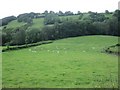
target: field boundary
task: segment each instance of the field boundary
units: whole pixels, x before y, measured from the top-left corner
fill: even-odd
[[[21,49],[35,46],[46,44],[53,43],[53,41],[43,41],[41,42],[35,43],[23,45],[13,46],[14,47],[10,46],[5,47],[7,48],[2,49],[2,52],[4,52],[8,51]]]
[[[116,44],[116,45],[109,46],[109,47],[105,49],[105,52],[111,54],[120,55],[120,51],[119,50],[120,44]],[[118,49],[118,51],[112,51],[111,48],[115,48],[116,46]]]

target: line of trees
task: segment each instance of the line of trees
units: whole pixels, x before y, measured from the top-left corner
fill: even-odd
[[[17,19],[15,16],[8,16],[10,17],[6,17],[2,19],[0,19],[2,22],[2,26],[6,25],[10,22]]]
[[[6,25],[10,22],[14,20],[17,20],[19,22],[24,22],[32,24],[30,23],[32,23],[32,19],[34,18],[38,18],[51,17],[52,15],[56,17],[58,20],[57,16],[66,16],[75,15],[79,15],[83,14],[79,11],[76,13],[74,13],[70,11],[63,12],[61,11],[57,12],[51,11],[48,12],[47,10],[45,11],[43,12],[45,13],[35,13],[33,12],[21,14],[16,17],[14,16],[10,16],[0,19],[2,22],[2,26]],[[105,10],[105,13],[108,14],[112,14],[112,12],[110,12],[107,10]],[[94,13],[94,14],[96,13],[90,11],[87,13]]]
[[[14,28],[8,29],[4,28],[3,30],[2,28],[2,33],[0,34],[2,37],[2,45],[21,45],[26,44],[33,43],[41,41],[50,40],[54,40],[63,38],[79,36],[90,35],[112,35],[119,36],[120,34],[118,29],[120,26],[120,10],[116,10],[113,14],[111,18],[106,18],[103,14],[95,13],[90,12],[89,17],[90,18],[84,18],[82,21],[81,18],[84,14],[80,13],[79,15],[80,15],[79,19],[65,19],[64,21],[60,22],[60,18],[53,12],[48,13],[47,11],[45,14],[45,18],[44,22],[45,24],[44,28],[40,29],[29,28],[30,24],[28,23],[25,25],[21,27],[13,29]],[[51,26],[47,25],[49,24],[54,24]]]
[[[45,28],[44,26],[43,32],[47,33],[46,34],[45,37],[48,39],[54,39],[52,40],[57,39],[71,37],[79,36],[90,35],[112,35],[119,36],[118,29],[118,22],[117,17],[113,17],[110,19],[108,19],[102,22],[95,21],[89,20],[77,21],[79,20],[69,20],[62,23],[63,24],[55,23],[56,24],[52,27],[47,26]]]

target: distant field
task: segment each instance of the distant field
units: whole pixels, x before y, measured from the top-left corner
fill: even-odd
[[[105,14],[105,16],[111,18],[113,14]]]
[[[62,20],[67,19],[74,19],[75,20],[79,18],[79,15],[73,15],[71,16],[60,16],[61,21]]]
[[[21,22],[16,21],[18,20],[15,20],[11,21],[9,24],[8,22],[7,28],[15,28],[20,27],[26,24],[27,23]]]
[[[44,25],[44,18],[36,18],[38,19],[33,19],[33,25],[29,27],[31,28],[35,28],[36,29],[37,28],[38,29],[43,27]],[[8,24],[7,26],[6,24],[7,28],[15,28],[20,27],[26,24],[27,23],[19,22],[16,20],[14,20],[9,23]]]
[[[10,88],[10,87],[14,88],[18,87],[25,88],[50,88],[54,87],[56,88],[60,87],[65,88],[63,87],[72,88],[91,88],[100,87],[98,88],[105,87],[109,88],[112,87],[117,87],[118,85],[118,57],[114,55],[103,53],[101,53],[102,49],[111,45],[118,43],[118,38],[113,36],[105,36],[100,35],[96,36],[84,36],[80,37],[70,38],[54,41],[53,43],[24,49],[6,52],[3,52],[2,57],[3,58],[2,63],[3,63],[2,68],[3,79],[2,84],[3,82],[3,87]]]
[[[36,18],[38,19],[33,19],[33,25],[28,28],[42,29],[40,28],[44,27],[44,18]],[[21,22],[16,21],[18,20],[14,20],[9,23],[7,23],[9,24],[5,26],[8,28],[15,28],[20,27],[26,24],[27,23]],[[62,21],[66,19],[72,20],[70,19],[74,20],[78,20],[80,15],[72,15],[70,16],[60,16],[60,18]],[[85,13],[81,19],[82,20],[86,18],[89,18],[89,14],[87,13],[86,15]],[[112,14],[105,14],[106,17],[112,17]]]
[[[44,18],[36,18],[38,19],[33,19],[33,25],[29,28],[36,28],[34,29],[38,28],[37,29],[44,27]]]

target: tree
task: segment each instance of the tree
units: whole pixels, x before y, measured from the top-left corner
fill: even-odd
[[[12,32],[13,28],[8,28],[10,29],[2,29],[2,45],[4,45],[9,42],[11,42],[12,38]]]
[[[27,29],[26,32],[25,43],[32,43],[37,42],[41,40],[40,37],[40,30],[38,29]]]
[[[71,15],[73,15],[73,12],[69,11],[66,11],[65,14],[66,16]]]
[[[111,13],[107,10],[105,10],[105,13],[107,14]]]
[[[19,29],[20,28],[16,29],[16,30],[12,35],[12,40],[11,44],[16,45],[20,45],[25,44],[25,30]]]
[[[10,17],[6,17],[0,20],[2,20],[2,25],[6,25],[10,22],[17,19],[16,18],[15,16],[8,16]]]
[[[50,12],[52,13],[47,14],[44,19],[44,23],[45,25],[48,24],[54,24],[56,22],[60,22],[59,16],[57,14]]]
[[[94,22],[94,21],[98,21],[101,22],[107,19],[104,14],[96,13],[90,13],[90,15],[89,15],[91,20]]]
[[[82,13],[79,11],[76,13],[79,15]]]
[[[79,20],[81,20],[83,16],[82,12],[80,15],[79,13]]]
[[[55,12],[53,11],[48,12],[51,14],[55,14]]]
[[[112,18],[108,20],[109,28],[109,34],[112,35],[118,35],[119,34],[118,31],[119,31],[118,28],[118,18],[116,17],[112,17]]]
[[[34,18],[36,14],[34,13],[23,13],[25,14],[20,14],[17,18],[18,22],[24,22],[28,24],[32,24],[33,22],[33,18]]]
[[[90,32],[98,35],[106,35],[107,34],[108,35],[109,26],[108,23],[102,22],[93,22],[92,26],[93,25],[92,31],[93,30],[95,32]]]
[[[46,9],[43,14],[45,14],[46,17],[48,13],[48,12]]]
[[[65,14],[61,11],[59,11],[58,15],[61,16],[63,16]]]
[[[113,16],[117,17],[119,22],[120,20],[120,10],[115,10],[115,13],[114,11]]]

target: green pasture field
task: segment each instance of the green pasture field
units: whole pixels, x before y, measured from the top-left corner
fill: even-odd
[[[21,22],[16,21],[18,20],[14,20],[9,23],[7,23],[9,24],[5,26],[8,28],[16,28],[21,27],[27,23]]]
[[[3,88],[96,88],[94,87],[101,88],[113,88],[118,87],[118,56],[110,54],[104,53],[102,52],[103,48],[116,44],[118,40],[118,37],[112,36],[94,35],[96,36],[85,36],[70,38],[58,40],[54,41],[53,43],[41,45],[24,49],[11,51],[3,52],[2,55],[2,80]]]
[[[80,15],[73,15],[69,16],[59,16],[62,21],[66,19],[69,19],[72,20],[70,19],[74,20],[78,20]]]
[[[30,28],[32,28],[39,29],[44,27],[44,18],[36,18],[38,19],[33,19],[33,25],[30,26]]]

